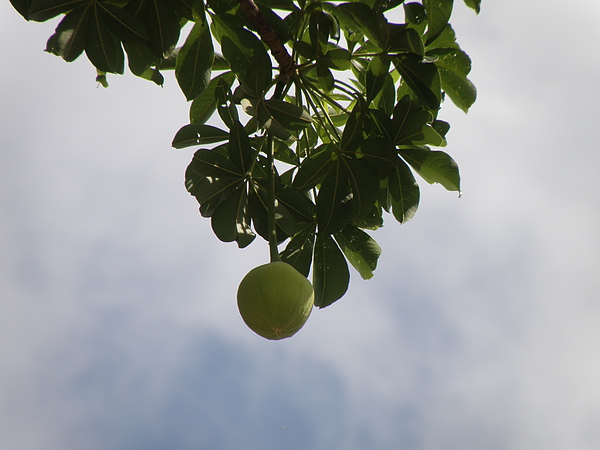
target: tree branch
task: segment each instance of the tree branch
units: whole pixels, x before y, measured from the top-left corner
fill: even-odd
[[[282,43],[274,30],[266,20],[261,12],[253,0],[238,0],[248,20],[257,30],[262,40],[266,43],[274,57],[278,63],[280,72],[284,80],[286,80],[295,73],[296,66],[294,61]]]

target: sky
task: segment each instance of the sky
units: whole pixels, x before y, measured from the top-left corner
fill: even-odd
[[[593,51],[600,40],[600,2],[584,0],[572,6],[557,0],[483,2],[479,17],[457,1],[452,22],[462,47],[473,59],[471,78],[478,88],[478,100],[467,115],[448,103],[440,116],[452,124],[446,150],[460,164],[463,196],[424,184],[420,209],[414,219],[402,226],[388,216],[385,226],[372,235],[384,249],[373,279],[364,282],[354,271],[348,295],[327,309],[315,310],[305,327],[293,338],[273,343],[256,336],[243,324],[234,301],[238,283],[251,268],[268,261],[267,245],[258,241],[245,250],[219,241],[183,186],[183,174],[194,149],[170,149],[171,137],[187,122],[188,106],[170,73],[163,89],[130,75],[109,77],[110,89],[98,88],[92,66],[83,58],[69,64],[42,51],[57,22],[26,23],[6,1],[0,2],[0,301],[0,447],[13,450],[188,449],[379,449],[592,450],[600,447],[600,188],[597,140],[600,64]]]

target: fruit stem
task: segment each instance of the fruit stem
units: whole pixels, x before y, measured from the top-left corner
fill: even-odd
[[[281,261],[278,250],[275,209],[276,205],[275,186],[274,144],[274,137],[270,132],[267,136],[267,160],[268,170],[267,177],[268,187],[267,198],[268,228],[270,259],[271,262]]]

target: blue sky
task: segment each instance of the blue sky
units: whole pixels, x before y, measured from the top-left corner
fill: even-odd
[[[218,241],[183,186],[183,172],[193,153],[169,148],[173,134],[187,121],[187,103],[170,77],[163,89],[130,76],[110,77],[110,89],[98,88],[87,60],[69,64],[42,51],[56,23],[26,23],[6,1],[0,3],[0,49],[3,56],[0,93],[0,447],[10,449],[363,449],[597,449],[600,445],[600,276],[600,189],[597,141],[600,65],[593,51],[600,38],[600,3],[589,0],[570,6],[556,0],[485,2],[478,17],[457,1],[454,23],[461,45],[473,59],[472,79],[478,87],[479,99],[467,116],[449,104],[441,116],[452,124],[447,150],[461,167],[463,197],[437,186],[425,186],[420,210],[413,220],[401,226],[389,217],[384,228],[374,234],[384,251],[374,278],[365,282],[353,271],[350,293],[332,307],[314,312],[306,326],[294,338],[279,342],[266,341],[251,333],[239,319],[234,294],[244,273],[268,259],[267,245],[259,241],[243,251]]]

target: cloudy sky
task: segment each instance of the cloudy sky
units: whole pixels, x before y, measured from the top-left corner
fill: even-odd
[[[384,251],[374,278],[364,282],[354,271],[350,292],[332,307],[316,312],[296,337],[280,342],[266,341],[251,333],[239,319],[234,294],[244,273],[268,259],[267,246],[261,241],[244,250],[218,241],[183,186],[182,176],[194,150],[171,150],[171,137],[187,120],[187,104],[170,76],[164,89],[129,75],[110,78],[110,89],[97,88],[91,66],[82,58],[70,65],[42,50],[56,23],[27,23],[4,0],[0,1],[0,269],[0,448],[13,450],[190,449],[382,449],[589,450],[600,448],[600,154],[597,140],[600,64],[594,52],[600,40],[600,2],[583,0],[572,5],[557,0],[485,1],[478,17],[458,1],[453,22],[461,44],[474,60],[473,79],[480,98],[467,116],[449,104],[441,116],[452,124],[447,151],[460,163],[463,197],[437,186],[425,186],[420,211],[412,221],[402,226],[390,219],[374,236]]]

